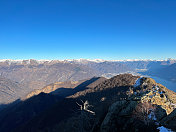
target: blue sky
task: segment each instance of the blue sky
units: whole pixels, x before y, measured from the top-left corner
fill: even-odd
[[[176,58],[176,0],[0,0],[0,59],[69,59],[88,58],[93,59],[97,58],[104,59],[157,59]]]

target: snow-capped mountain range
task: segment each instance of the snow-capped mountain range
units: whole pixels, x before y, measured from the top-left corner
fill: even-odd
[[[0,59],[0,63],[3,62],[5,62],[9,64],[15,63],[20,64],[35,64],[33,63],[40,64],[44,63],[65,62],[72,62],[84,64],[85,63],[92,62],[96,63],[109,62],[151,62],[151,61],[155,62],[159,62],[172,61],[176,62],[176,59],[155,60],[149,59],[134,59],[118,60],[112,60],[96,59],[84,59],[80,58],[82,59],[73,59],[57,60],[41,59],[42,60],[30,59],[24,60],[16,59],[18,60],[8,59]]]

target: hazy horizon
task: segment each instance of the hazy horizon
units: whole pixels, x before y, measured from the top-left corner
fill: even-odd
[[[0,59],[0,61],[7,61],[7,60],[11,61],[9,60],[16,61],[30,60],[45,61],[49,61],[56,60],[57,62],[57,60],[61,61],[68,60],[82,60],[97,61],[156,61],[154,60],[160,61],[175,60],[176,60],[176,58],[172,58],[160,59],[104,59],[94,58],[96,59],[83,58],[69,59],[70,58],[66,59],[40,59],[31,58],[27,59]]]

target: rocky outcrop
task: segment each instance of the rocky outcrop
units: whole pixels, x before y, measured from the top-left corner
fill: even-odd
[[[174,95],[167,95],[171,93],[169,90],[160,84],[156,83],[153,79],[149,78],[142,77],[137,80],[136,83],[133,88],[129,88],[131,89],[126,93],[129,95],[128,99],[122,101],[118,101],[111,105],[101,125],[100,130],[102,132],[111,132],[122,131],[126,131],[130,129],[130,131],[142,131],[144,128],[149,131],[157,131],[157,127],[162,124],[166,126],[168,128],[172,128],[172,129],[176,128],[176,117],[175,104],[172,102],[176,103],[174,99],[169,98],[169,96],[175,96],[175,93],[172,93]]]
[[[124,127],[124,124],[129,124],[127,122],[127,121],[131,121],[129,117],[131,116],[131,114],[135,108],[137,104],[137,102],[135,101],[118,101],[111,105],[111,108],[110,106],[109,110],[106,116],[101,125],[100,131],[103,132],[109,132],[125,130],[128,128],[126,128],[127,126],[125,125]],[[123,127],[119,127],[118,129],[117,125],[120,126],[120,125],[122,126],[123,124]]]
[[[149,102],[154,105],[158,105],[162,107],[165,111],[166,109],[166,113],[169,114],[175,109],[176,100],[176,93],[171,91],[162,85],[158,83],[156,83],[153,79],[144,77],[142,78],[140,78],[140,83],[139,85],[132,88],[133,93],[136,93],[128,96],[130,96],[129,98],[131,99],[140,98],[141,102]]]

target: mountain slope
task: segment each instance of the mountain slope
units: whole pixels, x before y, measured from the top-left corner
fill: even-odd
[[[33,97],[31,96],[37,95],[42,92],[45,93],[49,93],[53,92],[53,94],[58,95],[64,97],[72,94],[79,91],[89,88],[93,87],[105,80],[107,79],[103,77],[93,77],[93,78],[81,80],[79,81],[74,81],[58,82],[54,83],[47,86],[41,89],[35,90],[26,95],[25,99],[28,98]]]
[[[87,131],[100,131],[104,132],[109,131],[127,131],[129,128],[133,131],[139,130],[154,131],[158,131],[157,129],[160,125],[160,121],[164,118],[170,113],[174,110],[176,101],[176,93],[169,90],[160,84],[156,83],[153,79],[147,78],[141,78],[127,74],[119,75],[103,82],[99,84],[95,87],[81,91],[57,103],[52,107],[26,124],[15,130],[18,131],[30,130],[35,131],[75,131],[75,132],[80,130]],[[81,104],[83,107],[87,100],[89,102],[86,102],[94,107],[86,107],[81,110],[79,110]],[[147,110],[145,111],[141,109]]]
[[[0,77],[0,104],[4,104],[9,103],[13,101],[18,99],[19,98],[23,95],[24,95],[22,88],[22,84],[21,86],[19,83],[12,81],[9,79],[2,77]]]
[[[38,63],[34,60],[30,60],[29,62],[31,62],[29,64],[23,63],[10,63],[10,64],[6,62],[2,63],[1,61],[0,66],[0,73],[2,76],[7,78],[25,85],[29,90],[38,89],[55,82],[71,80],[73,81],[82,79],[86,79],[94,76],[97,75],[96,71],[93,70],[85,66],[81,66],[77,64],[75,64],[64,62],[57,61],[42,63],[43,64]]]
[[[20,102],[20,100],[17,104],[7,107],[1,111],[0,118],[0,131],[5,132],[11,131],[11,130],[20,125],[21,125],[26,122],[30,120],[34,117],[38,115],[40,113],[44,111],[60,100],[62,100],[62,98],[58,96],[51,95],[42,93],[41,93],[37,96],[35,96],[23,102]]]
[[[1,96],[0,104],[1,103],[8,103],[16,100],[17,98],[15,92],[17,92],[18,98],[25,96],[28,93],[36,89],[40,89],[52,83],[64,81],[77,81],[81,79],[86,79],[98,75],[98,73],[88,67],[79,65],[80,64],[74,64],[65,62],[55,61],[39,63],[35,60],[27,60],[29,61],[25,61],[13,63],[10,61],[0,62],[0,74],[3,78],[7,78],[8,81],[9,79],[10,88],[8,88],[8,85],[0,85],[2,90],[1,89],[1,94],[3,91],[4,95]],[[20,89],[16,87],[21,87],[21,90],[17,90]],[[12,90],[13,88],[13,92],[11,91],[10,93],[9,89]],[[8,84],[7,80],[5,84]],[[9,95],[5,96],[5,93]],[[13,86],[11,83],[14,82]],[[13,94],[13,96],[10,95],[11,94]],[[14,88],[11,87],[14,86]],[[17,82],[16,84],[14,83]]]
[[[59,83],[61,85],[58,85],[58,83],[54,84],[50,85],[53,86],[66,87],[66,89],[70,89],[73,91],[65,94],[65,90],[63,95],[63,91],[56,91],[60,89],[61,88],[55,89],[55,91],[52,90],[54,89],[50,89],[50,86],[47,86],[36,95],[34,94],[29,98],[22,101],[19,101],[17,104],[8,106],[0,112],[0,131],[5,131],[7,132],[13,130],[13,129],[26,123],[46,110],[58,102],[58,103],[62,102],[66,102],[63,104],[61,103],[62,107],[60,106],[58,107],[62,108],[63,107],[64,109],[64,105],[66,105],[70,104],[70,100],[68,101],[63,98],[67,96],[67,94],[70,95],[80,91],[88,88],[92,88],[107,79],[104,78],[102,77],[96,77],[85,80],[83,80],[76,82],[67,82]],[[63,112],[66,112],[66,110],[62,109]],[[70,86],[72,88],[67,88]],[[64,118],[60,118],[58,119],[62,119]],[[42,93],[45,92],[47,93]],[[46,94],[49,93],[51,94]]]

